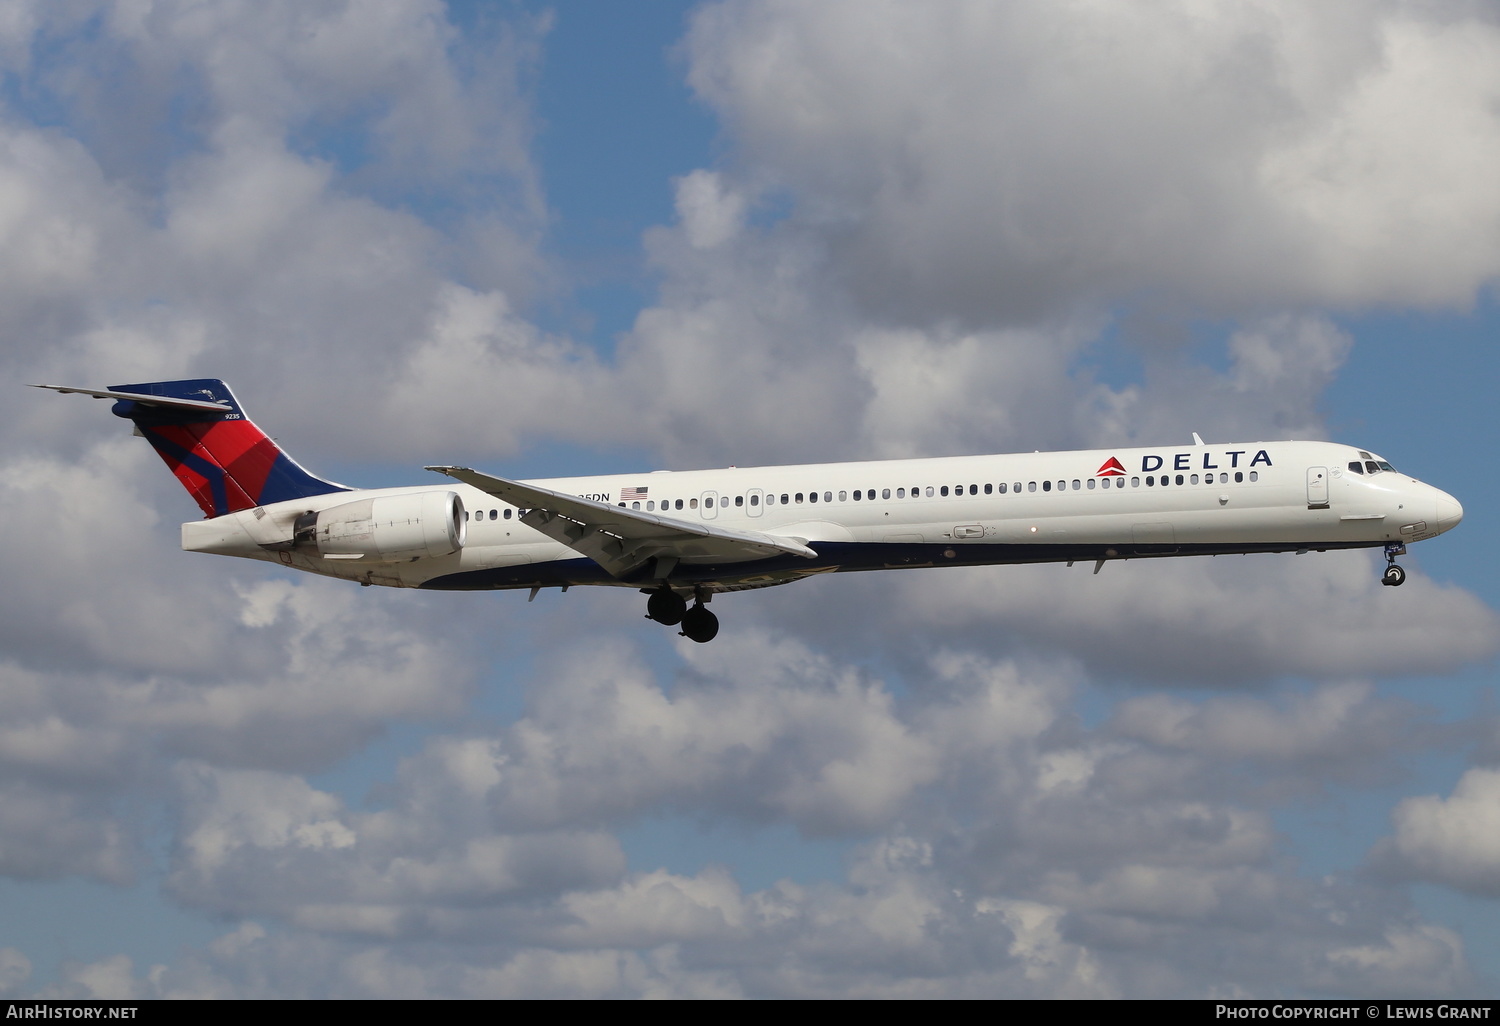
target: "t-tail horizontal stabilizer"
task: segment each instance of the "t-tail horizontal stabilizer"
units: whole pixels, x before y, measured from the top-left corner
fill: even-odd
[[[35,385],[55,391],[116,400],[111,412],[134,423],[139,433],[146,437],[209,518],[281,501],[350,490],[308,473],[244,415],[225,382],[217,379],[190,379],[186,380],[118,385],[103,390],[55,385]]]

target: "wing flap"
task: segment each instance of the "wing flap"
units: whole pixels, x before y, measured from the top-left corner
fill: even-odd
[[[623,577],[654,557],[661,563],[745,562],[788,554],[814,560],[819,555],[801,540],[686,521],[612,505],[489,475],[464,467],[430,466],[425,469],[443,473],[526,511],[520,522],[594,560],[614,576]]]

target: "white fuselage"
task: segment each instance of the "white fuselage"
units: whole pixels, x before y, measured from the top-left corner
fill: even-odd
[[[817,551],[817,560],[791,555],[732,564],[683,558],[671,581],[709,592],[776,584],[818,572],[939,565],[962,565],[1396,545],[1430,538],[1457,525],[1463,510],[1452,497],[1351,446],[1320,442],[1255,443],[1021,454],[607,475],[524,482],[547,489],[680,521],[794,539]],[[476,487],[451,484],[346,492],[285,502],[183,525],[183,548],[277,561],[296,568],[385,586],[475,589],[604,584],[640,587],[640,580],[614,578],[572,548],[519,522],[519,511]],[[458,550],[439,555],[323,555],[314,547],[285,544],[299,516],[365,499],[432,493],[457,493],[463,524]]]

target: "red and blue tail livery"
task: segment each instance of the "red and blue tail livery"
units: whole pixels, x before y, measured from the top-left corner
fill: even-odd
[[[1400,472],[1375,453],[1332,442],[1292,441],[1208,445],[1195,432],[1191,445],[1132,449],[1026,453],[663,472],[648,479],[640,472],[518,481],[459,466],[432,465],[448,482],[351,491],[305,472],[245,416],[226,385],[216,378],[121,385],[102,390],[51,385],[39,387],[112,399],[114,413],[133,422],[209,516],[180,527],[184,550],[261,560],[366,585],[444,590],[540,589],[598,585],[645,592],[647,617],[698,643],[715,638],[720,623],[706,605],[717,595],[779,585],[838,572],[1029,563],[1091,563],[1096,575],[1106,564],[1184,556],[1370,548],[1384,551],[1383,585],[1401,585],[1407,574],[1394,560],[1410,544],[1443,534],[1459,524],[1464,510],[1453,496]]]
[[[184,380],[115,385],[106,390],[62,389],[116,400],[111,412],[132,421],[209,518],[278,502],[350,490],[318,478],[301,467],[245,415],[226,383],[217,379]]]

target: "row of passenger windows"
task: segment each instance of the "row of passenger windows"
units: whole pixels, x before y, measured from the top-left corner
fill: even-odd
[[[910,498],[1002,494],[1023,492],[1023,482],[914,487],[909,490]],[[1128,479],[1131,487],[1161,487],[1206,484],[1228,484],[1232,475],[1225,472],[1218,474],[1189,474],[1136,476]],[[1111,478],[1033,481],[1024,483],[1025,491],[1033,493],[1039,489],[1043,492],[1124,488],[1127,479],[1121,476]],[[832,491],[804,493],[767,493],[764,498],[766,506],[836,501]],[[877,493],[875,489],[837,492],[837,501],[875,501]],[[660,510],[699,509],[699,499],[661,500]],[[731,503],[736,507],[760,505],[761,495],[753,493],[749,496],[734,496]],[[654,511],[658,508],[655,500],[631,502],[630,509]],[[893,490],[895,499],[908,498],[908,489],[899,487]],[[1236,471],[1232,476],[1235,483],[1243,483],[1247,478],[1246,472]],[[703,508],[714,508],[716,499],[710,496],[703,498]],[[732,497],[725,496],[717,499],[719,507],[728,508]],[[892,499],[893,489],[880,489],[880,499]],[[1248,471],[1248,481],[1258,481],[1258,471]]]
[[[909,492],[911,498],[1021,493],[1023,482],[997,484],[912,487]],[[1111,478],[1033,481],[1024,483],[1027,493],[1072,491],[1127,487],[1125,476]],[[1160,487],[1230,483],[1231,474],[1224,472],[1217,474],[1189,474],[1136,476],[1128,478],[1130,487]],[[826,502],[834,502],[834,492],[823,492],[765,494],[765,506]],[[877,493],[875,489],[838,491],[838,501],[875,501]],[[472,511],[473,521],[512,519],[513,508],[500,509]],[[699,509],[699,499],[660,500],[660,510]],[[900,487],[893,490],[895,499],[907,499],[908,489]],[[747,499],[751,508],[760,505],[761,495],[753,493]],[[736,508],[747,504],[746,496],[734,496],[731,501]],[[1246,472],[1236,471],[1232,476],[1235,483],[1243,483],[1247,478]],[[656,511],[658,506],[656,499],[644,502],[645,511]],[[711,496],[703,498],[704,508],[715,508],[715,498]],[[893,489],[880,489],[880,499],[891,500]],[[718,498],[719,507],[728,508],[732,497]],[[1248,471],[1249,482],[1258,482],[1258,471]],[[642,510],[642,501],[631,502],[631,509]],[[1360,472],[1358,463],[1349,463],[1350,471]],[[514,516],[519,517],[525,510],[514,510]],[[1391,469],[1388,464],[1380,464],[1379,469]],[[465,520],[471,519],[471,512],[465,511]]]

